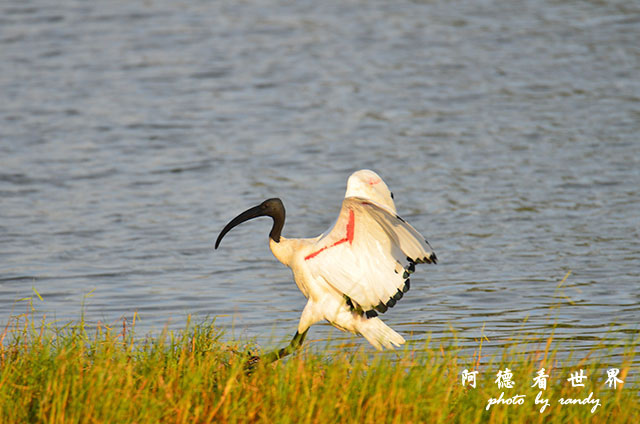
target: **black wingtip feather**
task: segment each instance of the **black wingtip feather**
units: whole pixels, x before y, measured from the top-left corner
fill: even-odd
[[[354,305],[353,305],[352,301],[349,297],[345,295],[346,304],[350,307],[351,310],[355,309]]]
[[[381,313],[385,313],[388,309],[388,305],[383,304],[385,303],[380,302],[379,304],[375,306],[375,310]]]
[[[402,291],[405,293],[409,291],[410,287],[410,279],[406,279]]]
[[[394,296],[393,297],[394,300],[397,301],[398,301],[403,297],[404,293],[399,289],[398,290]]]

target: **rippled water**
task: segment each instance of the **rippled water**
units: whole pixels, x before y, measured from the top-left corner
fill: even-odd
[[[290,271],[273,258],[267,247],[268,219],[234,229],[217,252],[212,249],[216,235],[229,218],[269,197],[281,196],[287,208],[286,237],[312,237],[326,230],[336,217],[349,173],[361,168],[376,169],[394,192],[399,213],[426,235],[440,258],[438,266],[421,266],[412,279],[412,290],[383,319],[410,340],[450,338],[452,328],[463,345],[476,346],[483,330],[490,349],[510,338],[533,333],[547,337],[553,330],[561,348],[587,349],[602,339],[622,339],[637,332],[640,309],[640,6],[627,1],[346,2],[160,2],[4,1],[0,8],[0,321],[27,310],[26,297],[33,297],[38,313],[63,322],[79,317],[84,298],[87,320],[113,323],[139,312],[138,330],[144,333],[185,326],[187,315],[213,316],[236,337],[256,337],[266,343],[292,335],[305,302],[292,280]],[[349,336],[322,325],[314,326],[309,338],[349,340]]]

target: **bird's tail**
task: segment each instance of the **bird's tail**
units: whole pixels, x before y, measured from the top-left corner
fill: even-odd
[[[357,324],[357,331],[369,341],[376,349],[381,350],[383,346],[388,349],[394,349],[394,345],[397,347],[405,343],[405,339],[399,334],[389,327],[382,321],[376,317],[374,318],[364,319]]]

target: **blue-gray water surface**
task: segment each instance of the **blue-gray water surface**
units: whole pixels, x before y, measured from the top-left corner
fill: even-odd
[[[286,237],[312,237],[324,232],[337,217],[349,173],[362,168],[377,170],[395,194],[398,212],[429,239],[441,263],[417,268],[410,292],[382,318],[411,342],[449,340],[454,332],[462,346],[474,347],[485,334],[484,349],[497,348],[512,337],[554,335],[560,349],[587,350],[602,340],[625,340],[637,333],[640,311],[640,3],[614,0],[584,1],[334,1],[108,2],[7,0],[0,7],[0,323],[27,310],[30,297],[38,315],[63,323],[80,318],[83,303],[87,321],[115,324],[136,314],[139,335],[184,327],[190,314],[197,319],[215,315],[229,337],[254,338],[263,345],[273,345],[292,335],[305,302],[290,273],[268,250],[269,219],[257,220],[233,230],[215,252],[212,244],[223,225],[237,214],[269,197],[281,197],[287,209]],[[365,345],[361,340],[319,324],[311,329],[310,340],[332,339]]]

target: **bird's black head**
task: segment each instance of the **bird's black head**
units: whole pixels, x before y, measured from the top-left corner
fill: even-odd
[[[259,205],[249,209],[237,216],[224,227],[216,240],[215,247],[217,249],[223,237],[234,227],[248,220],[263,216],[270,216],[273,220],[273,226],[269,235],[275,242],[279,242],[282,229],[284,225],[285,217],[285,209],[282,201],[278,198],[272,198],[266,200]]]
[[[259,205],[258,206],[262,212],[263,215],[273,217],[282,214],[284,220],[284,215],[285,211],[284,206],[280,198],[271,198],[266,200]]]

